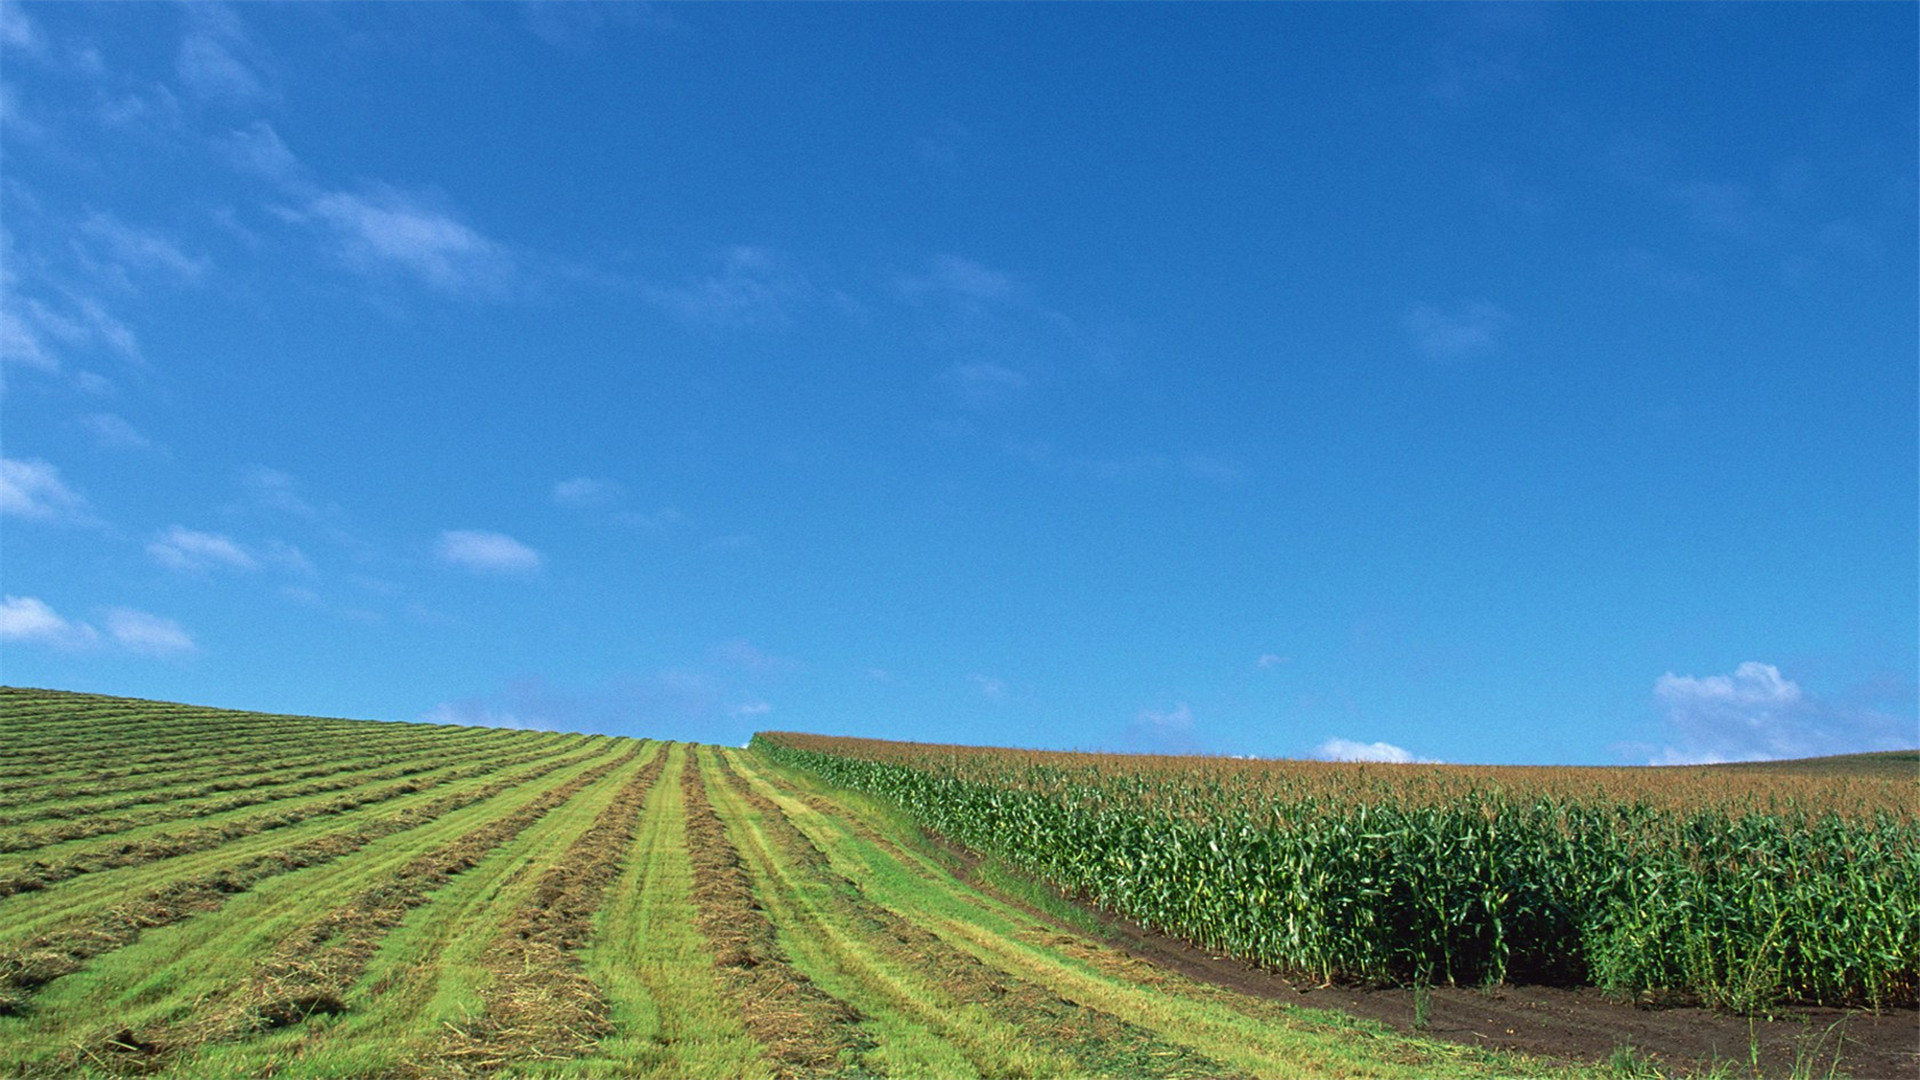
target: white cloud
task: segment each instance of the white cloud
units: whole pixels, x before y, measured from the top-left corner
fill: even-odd
[[[728,711],[729,715],[738,718],[752,717],[766,715],[772,711],[772,706],[765,701],[755,700],[731,707]]]
[[[1017,286],[1011,276],[964,257],[947,255],[934,259],[924,275],[901,277],[896,284],[901,294],[911,299],[934,297],[975,305],[1001,302],[1014,298]]]
[[[781,325],[787,323],[796,309],[820,295],[807,279],[777,254],[764,248],[739,244],[718,254],[719,267],[715,272],[675,287],[647,289],[651,301],[689,321],[715,325]]]
[[[312,564],[298,548],[277,540],[270,540],[256,548],[249,548],[224,535],[195,531],[176,525],[157,536],[147,547],[148,554],[166,568],[179,572],[202,573],[217,569],[253,571],[267,565],[302,574],[312,574]]]
[[[1498,305],[1484,301],[1476,301],[1446,309],[1430,304],[1418,305],[1407,314],[1404,322],[1416,349],[1426,357],[1437,360],[1454,360],[1492,348],[1498,336],[1511,321],[1510,315]]]
[[[142,356],[137,337],[96,299],[72,294],[65,295],[65,311],[35,297],[16,297],[10,287],[3,298],[4,311],[0,311],[0,361],[50,371],[60,369],[59,349],[84,351],[106,350],[138,362]]]
[[[536,719],[525,719],[511,712],[494,710],[480,700],[464,699],[439,703],[420,716],[420,721],[437,724],[530,730],[553,730],[546,722]]]
[[[189,634],[174,620],[128,608],[112,608],[106,614],[105,622],[108,634],[118,643],[131,651],[144,655],[162,657],[188,655],[198,650]]]
[[[1420,758],[1404,748],[1384,742],[1365,743],[1334,736],[1317,746],[1311,755],[1315,759],[1329,761],[1407,764],[1412,763],[1438,763],[1436,759]]]
[[[552,501],[559,506],[576,509],[603,508],[618,502],[622,494],[621,486],[613,481],[584,477],[575,477],[555,484],[551,494]]]
[[[0,514],[55,523],[82,524],[93,522],[85,498],[67,486],[61,479],[58,468],[42,460],[0,458]]]
[[[338,256],[350,267],[373,276],[396,270],[449,294],[495,294],[503,290],[512,275],[512,261],[505,249],[467,225],[396,190],[381,188],[362,195],[334,191],[311,200],[305,214],[323,222],[333,230]]]
[[[436,550],[438,557],[445,563],[478,573],[501,574],[530,574],[540,570],[543,559],[538,552],[513,538],[497,532],[466,530],[449,530],[441,532]]]
[[[1150,729],[1169,734],[1187,732],[1193,728],[1194,718],[1189,706],[1183,702],[1178,702],[1169,710],[1142,709],[1136,715],[1136,722]]]
[[[1190,754],[1200,752],[1203,748],[1196,736],[1196,720],[1190,706],[1184,702],[1177,702],[1167,709],[1141,708],[1120,735],[1122,748],[1130,751],[1160,754]]]
[[[1260,669],[1269,669],[1290,663],[1292,658],[1272,653],[1263,653],[1256,659],[1255,666]]]
[[[103,449],[148,451],[157,449],[151,440],[118,415],[107,413],[92,413],[79,418],[80,425],[93,436],[97,444]]]
[[[173,571],[202,573],[218,568],[252,571],[259,568],[259,561],[238,544],[223,535],[199,532],[176,525],[161,534],[148,544],[147,551],[161,565]]]
[[[20,53],[38,55],[45,51],[45,43],[37,28],[18,2],[0,3],[0,47]]]
[[[79,232],[102,246],[108,258],[122,270],[152,271],[183,280],[197,280],[205,273],[209,262],[203,257],[189,256],[175,243],[160,233],[128,225],[105,212],[95,212],[80,224]]]
[[[1778,759],[1897,748],[1914,742],[1910,724],[1871,710],[1840,708],[1814,698],[1770,664],[1748,660],[1729,674],[1698,677],[1666,673],[1654,681],[1653,696],[1666,721],[1668,741],[1650,760],[1654,764],[1699,764],[1730,761]]]
[[[88,624],[69,621],[61,617],[43,601],[32,597],[18,597],[9,595],[0,599],[0,641],[46,644],[58,648],[81,648],[95,643],[98,638],[97,632]]]
[[[998,701],[1004,699],[1007,689],[1004,681],[996,677],[974,674],[969,677],[982,695],[990,700]]]
[[[275,98],[269,77],[267,57],[251,39],[239,19],[232,11],[220,4],[200,4],[189,7],[190,27],[176,56],[175,71],[185,85],[201,98],[240,107]]]
[[[58,360],[42,341],[34,326],[10,304],[0,310],[0,364],[11,364],[47,371],[58,370]]]
[[[232,130],[221,142],[221,148],[230,162],[238,168],[284,185],[298,186],[303,170],[301,164],[272,126],[264,121],[255,121],[246,127]]]
[[[257,505],[311,520],[322,516],[322,511],[303,498],[296,490],[296,480],[284,471],[262,466],[248,468],[241,476],[241,483]]]

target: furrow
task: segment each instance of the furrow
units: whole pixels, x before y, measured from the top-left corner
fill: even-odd
[[[861,1015],[849,1005],[821,990],[792,965],[779,943],[775,927],[757,899],[743,860],[708,798],[702,770],[690,764],[682,776],[697,925],[712,950],[722,992],[735,1005],[749,1033],[759,1041],[777,1077],[811,1077],[839,1071],[844,1054],[871,1049],[873,1042],[859,1027]]]
[[[571,758],[545,762],[530,770],[410,807],[391,815],[275,851],[266,852],[143,893],[108,910],[68,920],[21,942],[0,947],[0,1016],[21,1011],[39,987],[82,968],[90,959],[134,942],[144,930],[173,923],[219,907],[228,896],[249,889],[262,880],[308,866],[330,862],[382,838],[423,825],[444,814],[481,801],[598,754],[597,748]]]
[[[472,1022],[449,1025],[441,1042],[424,1065],[426,1075],[486,1073],[514,1061],[581,1057],[611,1032],[609,999],[587,975],[579,955],[592,934],[594,918],[610,885],[619,877],[630,852],[641,809],[667,762],[667,753],[658,750],[645,767],[623,786],[587,830],[542,875],[529,898],[502,929],[487,957],[492,983],[482,991],[483,1013]]]
[[[1064,1060],[1050,1063],[1046,1071],[1082,1075],[1122,1075],[1160,1078],[1241,1075],[1222,1064],[1099,1009],[1072,1002],[1037,983],[989,965],[872,898],[856,882],[839,872],[821,846],[799,825],[786,807],[756,789],[756,782],[774,790],[772,780],[757,772],[750,778],[729,768],[731,782],[742,797],[759,812],[764,832],[802,872],[833,885],[834,913],[863,942],[873,943],[893,963],[929,980],[948,1002],[933,1002],[929,1022],[957,1042],[990,1036],[975,1065],[987,1074],[999,1074],[1015,1063],[1004,1060],[1006,1040],[1021,1041],[1022,1032],[1039,1031]],[[991,1024],[984,1033],[961,1030],[953,1006],[976,1009]],[[908,1004],[928,1009],[923,998]],[[943,887],[960,888],[951,878]],[[837,821],[843,812],[829,811]]]
[[[418,776],[390,785],[202,827],[152,835],[54,860],[35,860],[14,871],[0,875],[0,899],[24,892],[38,891],[85,874],[161,861],[190,853],[211,850],[241,838],[288,827],[317,818],[336,816],[450,783],[494,773],[503,767],[514,767],[537,759],[521,758],[459,768],[437,777]]]

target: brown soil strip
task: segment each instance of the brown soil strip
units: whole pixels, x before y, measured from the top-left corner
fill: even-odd
[[[1036,1034],[1041,1045],[1058,1049],[1074,1060],[1084,1074],[1152,1077],[1233,1076],[1229,1068],[1103,1011],[1066,1000],[1045,987],[990,966],[865,896],[856,884],[833,870],[826,855],[791,821],[778,803],[752,790],[723,760],[722,764],[734,789],[761,813],[765,834],[795,863],[833,886],[840,912],[869,939],[936,983],[958,1005],[978,1005],[995,1018]],[[887,842],[838,808],[802,799],[883,843]]]
[[[1831,1008],[1796,1008],[1768,1016],[1745,1017],[1698,1007],[1644,1008],[1594,989],[1527,985],[1486,988],[1436,987],[1431,990],[1429,1021],[1425,1029],[1415,1029],[1411,989],[1333,985],[1299,980],[1200,949],[1190,943],[1082,904],[1075,904],[1102,927],[1109,951],[1083,941],[1083,933],[969,875],[969,883],[1058,930],[1047,939],[1054,947],[1108,970],[1138,962],[1271,1003],[1329,1010],[1377,1021],[1401,1032],[1442,1041],[1586,1064],[1605,1063],[1623,1045],[1679,1074],[1703,1073],[1730,1062],[1745,1076],[1757,1043],[1762,1075],[1834,1075],[1870,1078],[1920,1077],[1920,1013],[1909,1007],[1879,1013]],[[962,865],[978,865],[978,855],[934,837]]]
[[[1102,937],[1118,954],[1082,942],[1082,931],[999,891],[975,873],[982,857],[935,834],[922,831],[954,873],[971,886],[1055,929],[1050,943],[1106,970],[1135,961],[1267,1002],[1329,1010],[1377,1021],[1402,1032],[1443,1041],[1584,1063],[1605,1062],[1619,1046],[1628,1046],[1673,1070],[1703,1071],[1729,1061],[1746,1071],[1756,1041],[1764,1075],[1788,1075],[1796,1069],[1825,1077],[1838,1059],[1837,1074],[1871,1078],[1920,1076],[1920,1013],[1906,1007],[1880,1013],[1829,1008],[1800,1008],[1752,1018],[1690,1007],[1650,1009],[1612,998],[1595,988],[1504,986],[1488,989],[1437,987],[1432,990],[1428,1028],[1416,1031],[1410,989],[1317,985],[1227,958],[1083,904],[1075,904],[1103,930]],[[821,795],[805,795],[809,807],[846,818],[862,837],[900,853],[899,845]]]
[[[681,779],[686,806],[687,839],[693,872],[692,899],[698,914],[695,925],[713,950],[720,992],[739,1009],[746,1028],[762,1047],[777,1077],[809,1077],[835,1073],[843,1066],[842,1052],[870,1049],[874,1044],[861,1028],[858,1010],[821,990],[791,964],[778,943],[774,926],[756,899],[748,873],[720,818],[711,808],[698,765],[691,757]]]
[[[593,920],[607,889],[622,873],[645,801],[668,761],[664,748],[619,791],[592,824],[541,877],[529,898],[504,926],[486,960],[494,981],[482,990],[483,1010],[478,1020],[448,1027],[436,1052],[420,1068],[430,1076],[484,1074],[512,1062],[580,1057],[613,1031],[610,1003],[599,987],[585,975],[578,955],[593,934]]]
[[[394,785],[340,796],[323,802],[278,810],[215,825],[161,834],[55,860],[33,860],[16,872],[0,875],[0,899],[22,892],[37,891],[84,874],[154,862],[218,847],[244,837],[283,828],[317,818],[338,815],[464,779],[495,773],[501,768],[524,764],[537,759],[531,756],[459,768],[438,777],[417,777]]]
[[[104,912],[91,913],[15,945],[0,946],[0,1016],[24,1011],[31,996],[49,982],[81,969],[90,959],[133,943],[144,930],[174,923],[221,906],[229,895],[245,891],[264,879],[342,857],[380,839],[423,825],[445,814],[492,797],[599,753],[597,746],[581,754],[545,763],[533,770],[445,796],[339,833],[328,834],[278,851],[255,856],[223,868],[149,891]]]

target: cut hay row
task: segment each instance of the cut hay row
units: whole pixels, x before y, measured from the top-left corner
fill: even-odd
[[[0,713],[21,720],[24,734],[0,752],[0,762],[44,757],[49,750],[74,751],[100,756],[167,742],[180,749],[192,748],[227,737],[250,738],[262,732],[300,730],[318,736],[351,736],[357,722],[265,714],[243,713],[186,706],[134,703],[121,708],[90,707],[66,702],[48,692],[8,688],[0,694]]]
[[[749,1034],[759,1043],[776,1077],[814,1076],[837,1070],[846,1059],[873,1047],[873,1040],[860,1026],[861,1015],[849,1005],[819,989],[793,966],[779,940],[779,933],[756,897],[754,884],[722,818],[716,813],[707,793],[713,757],[704,751],[682,777],[688,848],[692,864],[696,926],[709,945],[723,995],[732,1002]]]
[[[450,766],[431,760],[416,759],[408,763],[270,788],[264,785],[223,797],[163,804],[135,814],[94,817],[52,825],[35,825],[0,833],[0,853],[13,854],[38,851],[83,840],[113,837],[158,825],[190,819],[209,819],[267,804],[291,804],[297,800],[349,790],[386,780],[426,776]]]
[[[929,1043],[949,1046],[961,1055],[964,1067],[984,1075],[1091,1075],[1120,1073],[1144,1077],[1227,1076],[1233,1069],[1087,1004],[1067,1000],[1051,988],[990,965],[873,898],[835,868],[828,856],[773,797],[778,788],[770,776],[750,768],[739,755],[728,754],[719,759],[725,788],[752,809],[740,819],[752,821],[761,837],[768,875],[761,880],[763,897],[776,888],[805,915],[781,922],[790,933],[815,922],[827,953],[865,993],[851,1000],[857,1009],[911,1021],[925,1032]],[[956,1062],[899,1060],[900,1072],[951,1071]],[[1045,1043],[1029,1039],[1028,1031],[1047,1031]]]
[[[273,808],[266,812],[183,830],[156,833],[99,844],[52,859],[36,858],[0,874],[0,900],[21,892],[42,890],[84,874],[160,861],[195,852],[213,850],[245,837],[289,828],[311,820],[346,815],[360,809],[517,766],[540,758],[522,756],[474,764],[443,766],[395,783]]]
[[[359,981],[386,936],[413,910],[429,902],[434,893],[559,807],[642,756],[648,744],[632,743],[615,759],[587,769],[521,805],[415,857],[285,938],[220,1004],[206,1003],[186,1022],[135,1029],[100,1040],[90,1051],[98,1058],[103,1052],[117,1069],[138,1071],[203,1045],[300,1024],[312,1017],[344,1012],[349,991]]]
[[[50,778],[42,786],[18,788],[0,802],[0,829],[42,818],[66,818],[95,815],[142,804],[188,799],[296,779],[309,779],[397,760],[501,751],[501,740],[476,737],[463,740],[403,738],[369,744],[365,741],[341,747],[302,745],[290,750],[282,739],[268,750],[199,756],[155,770],[94,770],[73,778]]]
[[[462,794],[484,785],[512,784],[516,778],[538,777],[606,753],[610,744],[603,740],[569,754],[552,754],[523,763],[500,761],[500,767],[457,780],[422,784],[420,790],[343,815],[319,815],[295,823],[242,836],[227,843],[195,851],[180,851],[143,863],[98,870],[0,900],[0,944],[12,942],[90,911],[102,910],[124,901],[128,896],[183,880],[216,877],[232,865],[275,853],[342,831],[353,833],[374,819],[414,817],[441,805],[464,805]],[[80,841],[79,851],[103,842]]]
[[[223,796],[251,796],[254,804],[279,798],[278,791],[337,778],[349,781],[319,790],[339,790],[356,782],[350,778],[390,779],[428,772],[446,763],[500,755],[504,747],[479,747],[439,749],[429,752],[384,751],[315,765],[271,764],[250,767],[247,772],[231,772],[220,780],[127,790],[108,798],[69,798],[61,802],[25,807],[0,815],[0,839],[37,827],[53,827],[79,819],[97,819],[121,811],[164,812],[172,816]]]
[[[81,969],[89,960],[137,940],[142,932],[216,909],[229,897],[274,876],[336,860],[382,838],[416,828],[447,813],[483,801],[596,754],[592,752],[544,763],[514,775],[453,793],[293,845],[256,854],[207,872],[139,893],[110,908],[64,919],[21,941],[0,945],[0,1016],[24,1009],[31,995],[49,983]]]
[[[594,918],[628,857],[641,809],[666,765],[668,754],[656,751],[646,766],[621,788],[591,825],[540,878],[529,897],[500,932],[485,959],[493,980],[482,991],[483,1012],[471,1022],[448,1025],[439,1045],[420,1066],[426,1075],[463,1075],[491,1072],[511,1063],[581,1057],[613,1031],[606,993],[584,974],[580,955],[592,934]]]

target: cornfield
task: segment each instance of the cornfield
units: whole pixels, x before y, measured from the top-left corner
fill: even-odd
[[[984,750],[768,732],[754,744],[773,759],[897,803],[924,827],[964,846],[992,854],[1080,899],[1216,952],[1312,978],[1418,985],[1517,982],[1593,985],[1651,1000],[1695,1001],[1743,1012],[1786,1004],[1913,1005],[1920,982],[1920,824],[1914,779],[1864,780],[1733,770],[1445,768],[1129,757]]]

